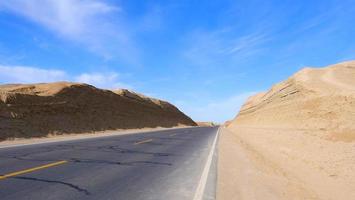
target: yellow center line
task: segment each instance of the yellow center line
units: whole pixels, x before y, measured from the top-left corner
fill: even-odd
[[[15,176],[23,174],[32,172],[43,169],[56,166],[59,165],[67,163],[69,161],[62,160],[64,161],[60,161],[58,162],[52,163],[45,165],[40,166],[28,169],[15,172],[4,175],[0,175],[0,180]]]
[[[146,139],[148,140],[144,140],[139,142],[135,142],[134,145],[136,145],[146,143],[153,141],[153,139]]]

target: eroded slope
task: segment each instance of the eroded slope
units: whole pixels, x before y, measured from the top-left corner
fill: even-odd
[[[22,84],[0,85],[0,140],[17,137],[31,137],[44,136],[48,134],[77,133],[107,130],[152,127],[170,127],[182,125],[193,126],[197,124],[170,103],[163,101],[146,97],[142,95],[125,90],[118,91],[102,90],[86,84],[63,82],[56,83],[34,84],[20,85]]]

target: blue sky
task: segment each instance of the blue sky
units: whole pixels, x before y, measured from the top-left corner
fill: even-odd
[[[83,82],[89,83],[101,88],[128,88],[155,97],[170,101],[195,120],[222,122],[235,116],[240,106],[250,94],[268,89],[273,84],[286,78],[305,66],[319,67],[343,61],[355,59],[355,2],[351,0],[298,0],[269,1],[265,0],[220,0],[216,1],[190,0],[59,0],[0,0],[0,83],[18,83],[49,82],[63,80]]]

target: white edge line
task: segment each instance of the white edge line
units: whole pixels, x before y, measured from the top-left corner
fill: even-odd
[[[207,182],[208,176],[212,162],[213,155],[215,150],[216,144],[218,137],[220,129],[220,127],[219,127],[213,143],[204,168],[200,179],[199,184],[195,192],[195,194],[193,200],[202,200],[204,192]]]

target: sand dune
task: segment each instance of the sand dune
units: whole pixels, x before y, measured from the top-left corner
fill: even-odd
[[[170,103],[156,99],[146,97],[142,95],[126,90],[111,91],[99,89],[89,85],[85,84],[65,82],[59,82],[55,83],[33,84],[9,84],[0,86],[0,139],[44,136],[48,134],[78,133],[107,130],[152,127],[170,127],[184,125],[195,126],[196,123]]]
[[[324,136],[331,139],[351,141],[355,139],[355,61],[329,66],[329,67],[318,69],[306,68],[297,73],[293,76],[285,81],[275,85],[268,92],[258,94],[252,97],[247,101],[234,121],[237,125],[242,125],[263,127],[301,129],[308,129],[323,130],[327,132]]]
[[[238,157],[234,157],[235,162],[228,162],[230,168],[244,168],[249,169],[249,178],[239,179],[235,182],[231,182],[223,191],[231,191],[227,187],[235,187],[234,192],[239,191],[237,195],[244,198],[239,199],[355,199],[355,151],[354,147],[355,133],[355,61],[350,61],[322,68],[305,68],[281,83],[275,85],[268,91],[249,98],[235,119],[228,124],[224,138],[229,138],[228,141],[222,137],[220,145],[231,143],[237,146],[240,151],[237,155],[243,158],[243,162],[238,162]],[[228,176],[245,176],[245,172],[229,170],[234,173]],[[223,147],[220,153],[229,152],[228,147]],[[225,162],[232,157],[221,156]],[[254,186],[258,190],[251,190]]]

